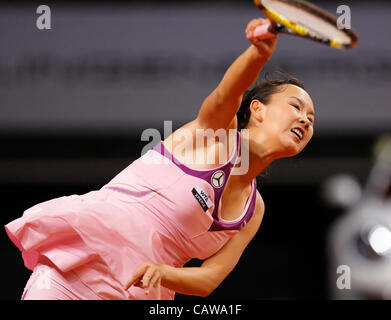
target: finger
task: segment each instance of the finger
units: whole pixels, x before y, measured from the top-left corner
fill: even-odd
[[[263,55],[270,56],[273,52],[274,48],[274,44],[273,46],[270,46],[267,42],[266,44],[266,40],[264,41],[252,41],[252,42],[260,51]]]
[[[146,291],[146,294],[148,294],[152,288],[160,278],[160,274],[157,270],[153,275],[150,281]]]
[[[269,22],[267,19],[263,19],[262,18],[258,19],[254,19],[250,21],[246,29],[250,31],[252,31],[257,27],[261,25],[265,24]]]
[[[275,46],[276,46],[278,38],[278,34],[276,34],[276,36],[272,38],[266,39],[265,42],[268,46],[268,47],[273,49],[273,51]]]
[[[157,292],[157,300],[161,300],[161,277],[160,277],[157,282],[156,284]]]
[[[253,30],[256,26],[256,24],[255,20],[253,20],[249,22],[246,28],[246,34],[248,37],[251,36]]]
[[[148,267],[142,279],[143,284],[143,288],[147,288],[149,285],[150,281],[156,270],[154,267]]]
[[[277,40],[277,36],[274,37],[265,39],[254,39],[250,40],[252,43],[259,47],[264,47],[264,49],[269,49],[275,46]]]
[[[142,277],[147,267],[148,266],[143,264],[134,271],[124,288],[126,290]]]
[[[253,19],[248,23],[247,27],[249,28],[263,24],[268,22],[268,19],[258,18],[257,19]]]
[[[249,40],[251,39],[256,39],[257,37],[257,35],[255,33],[255,29],[261,26],[266,24],[270,24],[270,21],[265,19],[258,19],[255,21],[250,23],[248,30],[246,32],[247,38],[248,36]]]
[[[138,287],[142,288],[141,287],[143,286],[142,281],[140,278],[136,280],[133,284],[133,286]]]

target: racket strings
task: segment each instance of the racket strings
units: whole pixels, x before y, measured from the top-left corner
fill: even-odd
[[[314,37],[316,37],[325,41],[329,40],[330,39],[330,35],[326,34],[325,32],[321,32],[320,30],[312,28],[311,26],[300,21],[296,22],[301,25],[307,29],[309,34]]]
[[[316,12],[314,8],[310,7],[307,8],[303,2],[299,3],[300,2],[281,0],[261,0],[262,6],[268,11],[271,18],[275,20],[277,15],[277,21],[301,35],[307,35],[313,38],[326,42],[328,41],[345,45],[349,45],[352,44],[352,39],[345,31],[338,28],[336,19],[327,17],[323,11]],[[301,29],[306,31],[304,33]],[[298,29],[301,32],[297,32]]]

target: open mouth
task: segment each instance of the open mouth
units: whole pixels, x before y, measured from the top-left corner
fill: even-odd
[[[291,129],[291,131],[292,132],[297,136],[300,141],[303,139],[304,133],[302,129],[298,128],[295,128]]]

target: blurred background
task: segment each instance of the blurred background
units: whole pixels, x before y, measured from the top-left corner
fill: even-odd
[[[195,117],[203,100],[217,85],[232,61],[249,46],[244,33],[247,22],[262,15],[250,0],[214,1],[128,1],[92,2],[74,1],[41,3],[33,1],[0,2],[0,190],[2,205],[1,221],[3,225],[21,216],[24,210],[40,202],[64,195],[80,194],[99,189],[140,155],[147,142],[140,139],[144,129],[157,128],[164,139],[163,121],[171,121],[174,130]],[[358,47],[350,51],[339,51],[306,40],[281,36],[275,53],[265,70],[283,69],[302,80],[313,99],[317,116],[314,139],[299,157],[275,161],[258,179],[258,188],[266,203],[266,212],[259,232],[244,253],[238,265],[218,289],[206,299],[389,299],[391,295],[391,266],[388,255],[391,247],[390,166],[391,153],[387,135],[391,130],[391,47],[388,23],[391,19],[390,1],[318,1],[312,2],[336,14],[338,5],[350,6],[352,25],[360,35]],[[19,299],[30,273],[24,266],[18,250],[2,231],[1,235],[2,275],[1,299]],[[37,6],[47,4],[51,10],[51,30],[39,30],[36,26]],[[177,295],[177,299],[193,299],[188,296]],[[199,265],[199,261],[193,260],[188,265]]]

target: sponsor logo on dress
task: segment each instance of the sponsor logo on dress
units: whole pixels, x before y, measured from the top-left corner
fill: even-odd
[[[225,181],[225,175],[224,171],[220,170],[217,170],[211,177],[211,183],[213,187],[217,188],[221,188],[223,185]]]
[[[196,185],[195,186],[192,190],[192,193],[201,206],[204,211],[206,212],[213,204],[213,203],[209,198],[207,194],[200,186]]]

